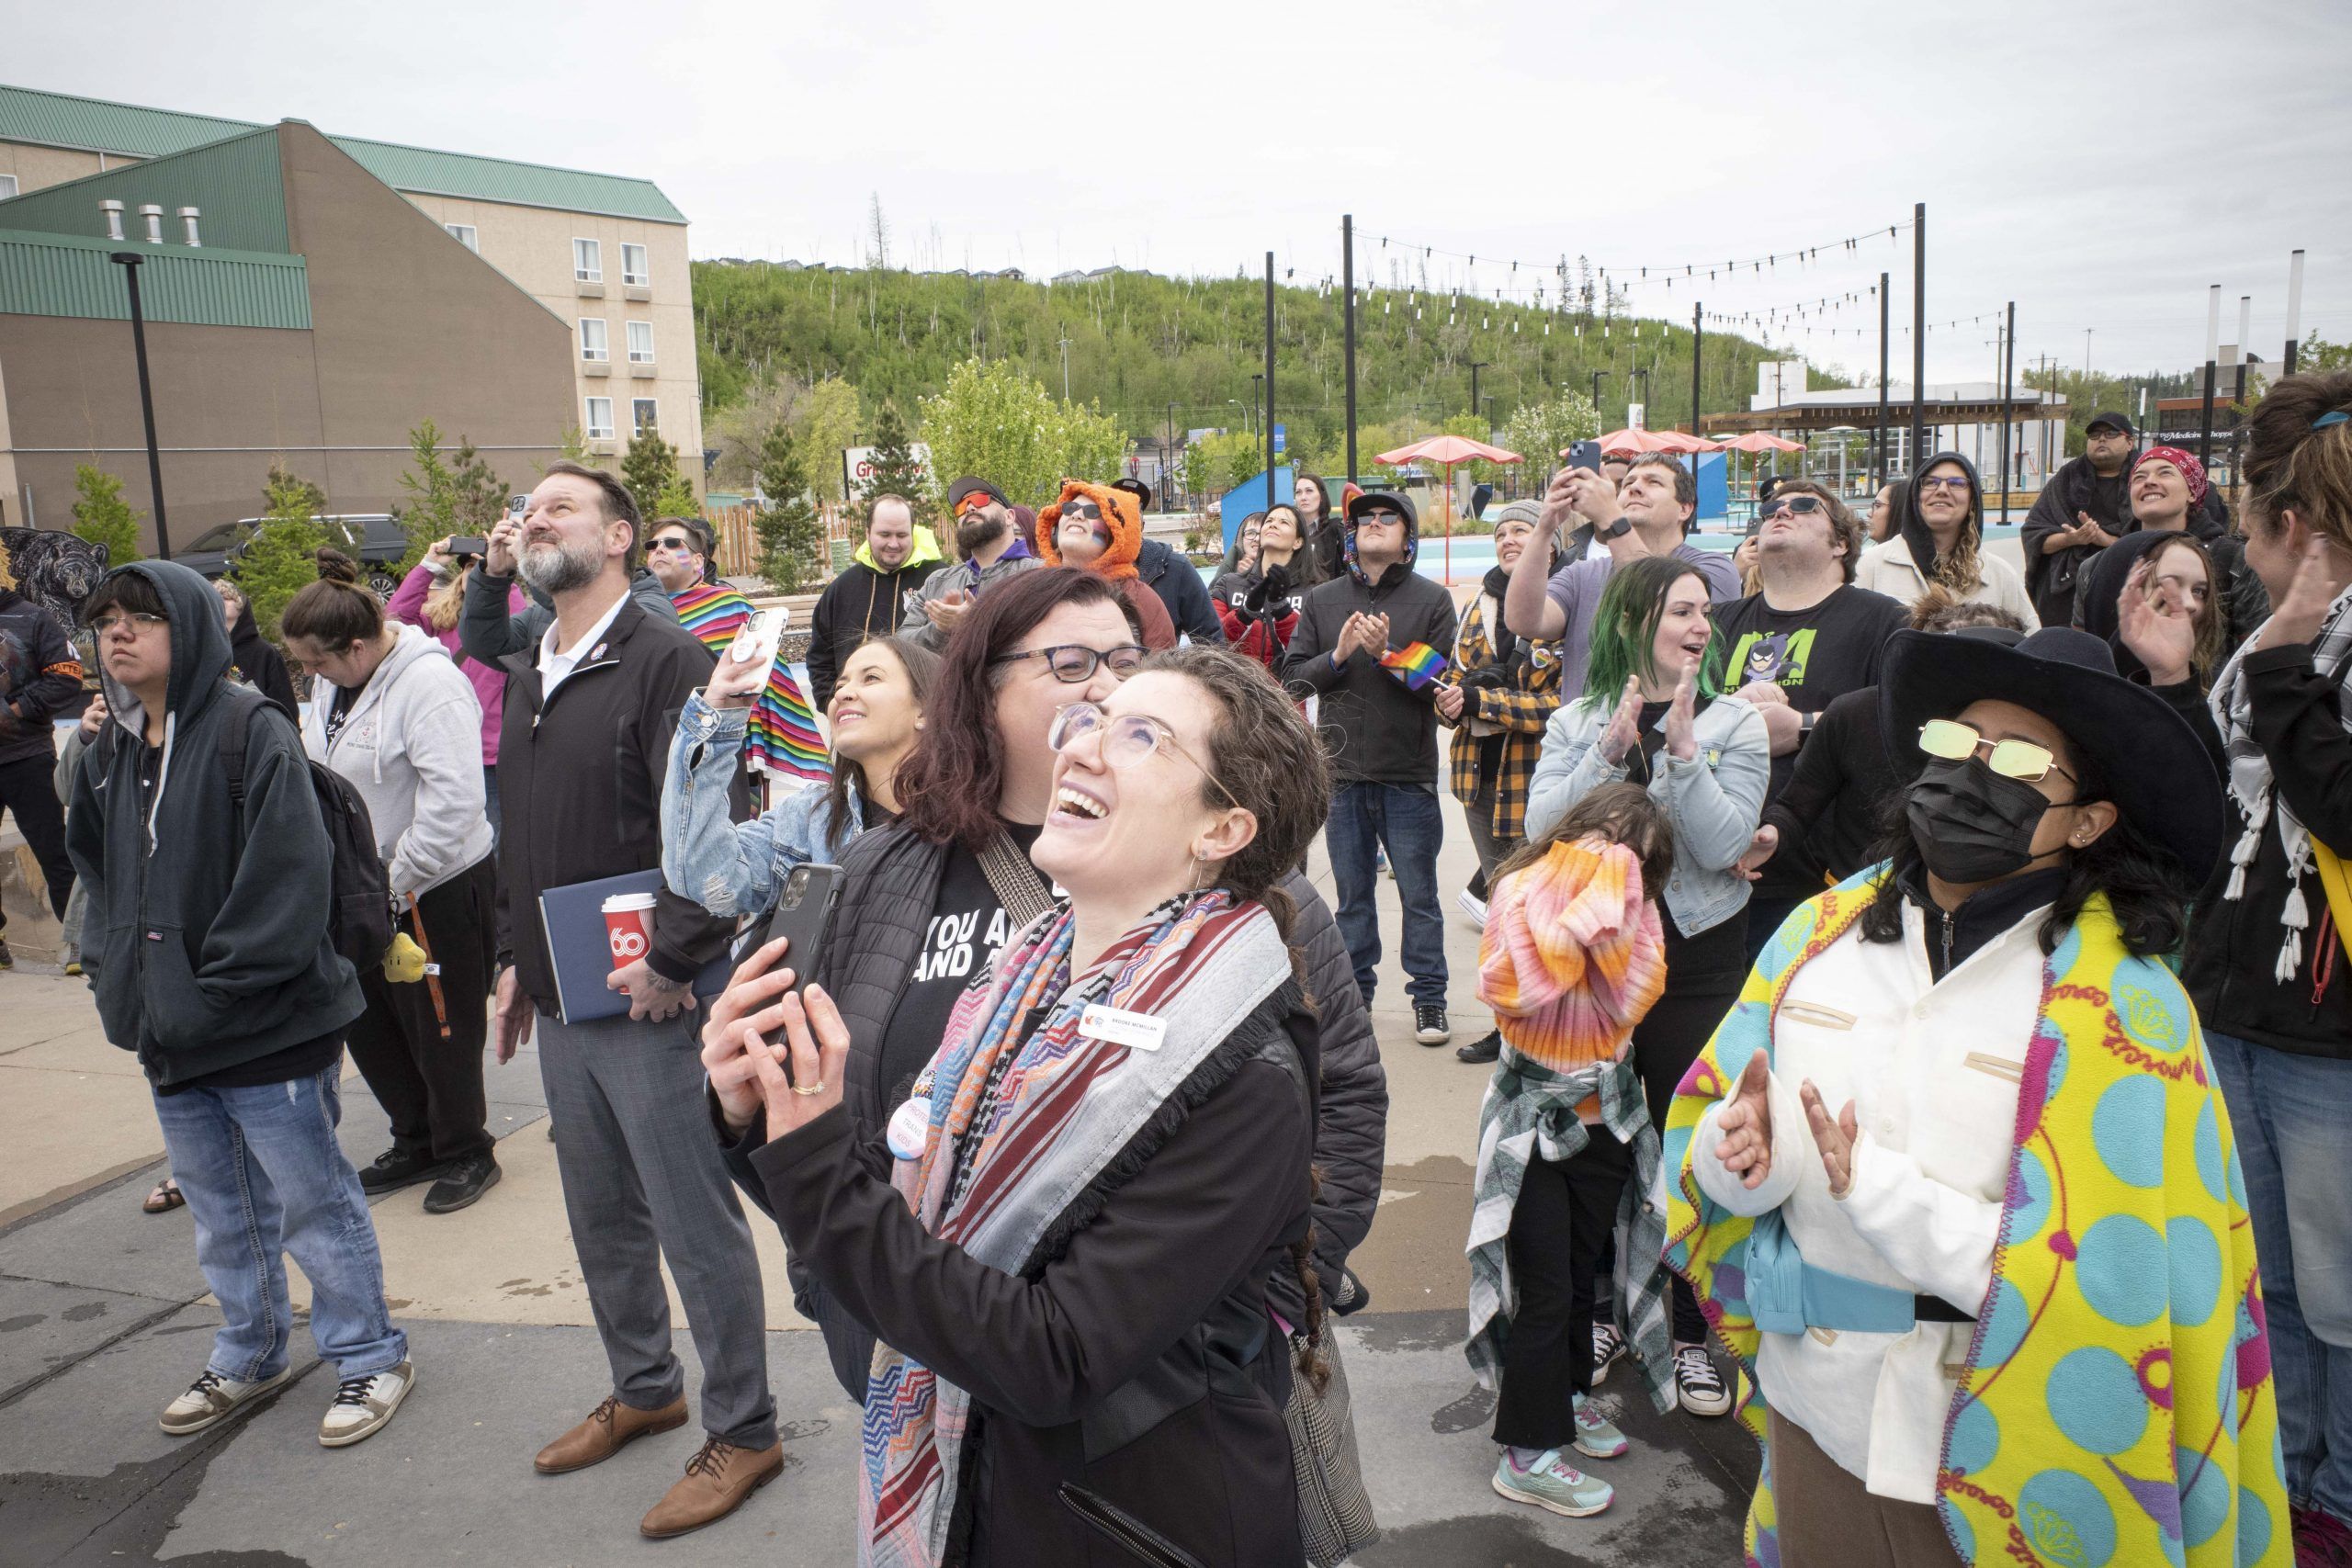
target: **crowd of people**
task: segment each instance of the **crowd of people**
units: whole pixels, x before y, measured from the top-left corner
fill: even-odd
[[[499,1179],[484,1077],[535,1045],[572,1236],[606,1363],[532,1463],[557,1477],[696,1419],[702,1441],[640,1528],[660,1540],[724,1518],[786,1470],[763,1335],[770,1290],[788,1292],[862,1416],[856,1517],[865,1563],[1333,1564],[1374,1537],[1333,1325],[1372,1297],[1352,1259],[1378,1208],[1389,1095],[1374,1023],[1388,872],[1413,1043],[1453,1042],[1440,859],[1453,796],[1475,853],[1481,1032],[1453,1054],[1489,1073],[1476,1128],[1465,1359],[1494,1397],[1495,1493],[1572,1518],[1606,1510],[1629,1438],[1595,1389],[1622,1363],[1658,1410],[1743,1420],[1763,1448],[1740,1551],[1776,1564],[2352,1562],[2352,1204],[2335,1136],[2352,1102],[2352,374],[2283,378],[2250,416],[2232,515],[2194,458],[2102,413],[2026,525],[2022,573],[1988,547],[1978,474],[1953,452],[1881,489],[1867,519],[1808,479],[1776,483],[1738,557],[1701,546],[1690,470],[1655,454],[1569,469],[1495,516],[1495,565],[1463,595],[1422,572],[1412,499],[1310,477],[1239,527],[1211,579],[1145,532],[1146,487],[1069,480],[1034,514],[983,476],[947,486],[948,551],[890,494],[813,612],[807,701],[691,519],[648,518],[611,475],[559,462],[472,558],[436,544],[386,605],[333,550],[278,616],[282,658],[233,584],[148,560],[109,571],[82,608],[98,684],[58,762],[50,739],[85,683],[69,629],[0,585],[0,791],[68,914],[104,1031],[148,1076],[173,1174],[149,1206],[187,1206],[223,1325],[164,1430],[205,1430],[290,1376],[287,1258],[312,1284],[310,1334],[338,1378],[318,1439],[356,1444],[394,1418],[420,1374],[389,1304],[368,1199],[418,1184],[433,1214],[472,1205]],[[356,1170],[336,1142],[345,1048],[391,1122],[391,1147]],[[566,925],[583,887],[637,911],[634,942]],[[696,1393],[674,1346],[665,1263],[695,1336]],[[752,1224],[782,1232],[788,1276],[763,1278]],[[831,918],[777,936],[812,887]],[[1331,895],[1306,874],[1320,833]]]

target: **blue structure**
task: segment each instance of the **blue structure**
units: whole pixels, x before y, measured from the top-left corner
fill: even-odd
[[[1704,522],[1726,519],[1728,515],[1728,483],[1726,453],[1702,453],[1693,455],[1694,476],[1697,491],[1697,521]]]
[[[1222,533],[1226,546],[1229,548],[1237,537],[1243,519],[1253,513],[1264,512],[1271,504],[1266,474],[1261,473],[1242,481],[1226,494],[1220,503]],[[1274,496],[1286,502],[1293,491],[1295,469],[1283,466],[1273,472]]]

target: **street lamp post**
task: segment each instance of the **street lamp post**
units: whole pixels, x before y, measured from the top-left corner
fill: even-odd
[[[143,328],[143,314],[138,270],[144,259],[140,252],[120,251],[110,253],[109,261],[123,267],[126,279],[148,459],[159,558],[170,560],[172,554],[168,532],[148,358]]]
[[[1468,362],[1470,376],[1470,412],[1476,414],[1480,405],[1479,388],[1479,374],[1482,369],[1490,366],[1493,362],[1475,361]]]

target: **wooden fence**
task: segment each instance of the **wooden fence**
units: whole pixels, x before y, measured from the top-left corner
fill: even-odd
[[[705,508],[705,517],[716,532],[717,571],[722,578],[759,576],[760,547],[752,525],[753,509],[747,504]],[[835,504],[823,504],[819,509],[826,544],[820,573],[827,578],[843,569],[859,538],[857,522],[850,509]]]

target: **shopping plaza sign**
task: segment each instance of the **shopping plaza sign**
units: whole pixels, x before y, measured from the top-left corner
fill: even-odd
[[[877,448],[871,446],[857,446],[844,449],[842,457],[847,495],[860,495],[873,476],[875,457]],[[913,442],[908,449],[923,483],[929,485],[933,480],[930,454],[926,444]]]

